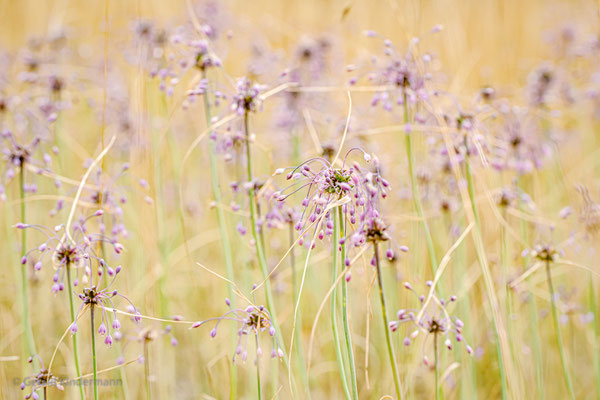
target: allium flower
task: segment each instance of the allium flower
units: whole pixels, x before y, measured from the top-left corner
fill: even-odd
[[[91,219],[100,217],[104,213],[101,209],[86,218],[82,218],[71,226],[71,231],[67,233],[64,225],[59,225],[52,229],[37,225],[18,223],[15,227],[19,229],[26,229],[30,228],[42,233],[47,238],[38,247],[30,250],[25,254],[21,261],[24,265],[28,261],[32,253],[36,252],[40,254],[34,266],[35,271],[39,271],[48,258],[56,271],[53,275],[52,291],[55,293],[64,290],[64,279],[67,272],[66,267],[77,269],[77,274],[72,286],[77,286],[79,282],[79,270],[83,269],[83,278],[86,283],[90,279],[94,262],[97,266],[98,274],[102,275],[105,271],[111,276],[115,275],[120,266],[114,269],[107,265],[103,258],[99,257],[96,253],[96,243],[102,243],[110,245],[118,255],[123,251],[123,246],[118,242],[100,233],[89,233],[86,225]]]
[[[428,71],[432,60],[431,55],[426,54],[419,58],[409,50],[403,54],[399,52],[391,41],[386,39],[384,43],[384,56],[380,59],[374,55],[371,60],[373,67],[367,76],[370,83],[382,86],[389,86],[389,90],[382,91],[375,94],[370,102],[373,107],[380,106],[387,111],[392,111],[395,105],[403,107],[406,100],[410,105],[427,100],[430,95],[426,84],[430,80],[432,75]],[[356,84],[358,76],[350,79],[350,84]],[[355,67],[347,69],[354,71]],[[416,37],[413,41],[417,43]]]
[[[277,200],[283,201],[296,192],[307,189],[306,195],[302,202],[303,210],[295,224],[295,229],[300,231],[316,222],[318,218],[324,218],[322,225],[323,229],[316,233],[320,239],[333,233],[333,213],[327,210],[328,206],[346,197],[350,201],[342,206],[345,217],[353,225],[360,221],[361,227],[367,219],[376,215],[375,209],[380,197],[385,198],[390,188],[389,183],[380,174],[378,160],[374,161],[375,172],[364,170],[356,161],[351,167],[347,167],[348,156],[354,151],[362,152],[366,161],[370,161],[371,157],[361,149],[355,148],[348,151],[340,168],[334,168],[327,159],[321,158],[313,158],[304,162],[287,174],[287,179],[299,181],[282,190],[277,195]],[[318,168],[313,169],[312,164],[316,164]]]
[[[543,64],[530,73],[528,80],[528,85],[527,89],[528,93],[528,97],[531,105],[537,107],[546,105],[550,93],[554,86],[556,86],[556,71],[548,64]]]
[[[297,207],[291,207],[284,201],[278,201],[280,194],[280,192],[267,189],[260,192],[262,199],[264,199],[266,204],[266,212],[259,223],[260,225],[270,229],[280,229],[295,223],[298,220],[300,213]]]
[[[6,182],[14,179],[17,173],[15,170],[30,165],[36,168],[38,172],[49,171],[52,164],[52,159],[49,153],[43,153],[39,160],[35,157],[42,141],[40,136],[36,136],[29,144],[24,144],[17,142],[14,134],[7,129],[2,132],[2,154],[6,164],[5,172],[2,176],[0,183],[0,200],[4,201],[6,198],[4,186]],[[35,193],[38,187],[33,183],[25,183],[23,188],[25,192]],[[60,187],[60,182],[56,181],[55,184]],[[57,148],[55,153],[58,153]]]
[[[564,256],[564,251],[555,249],[551,244],[546,243],[544,244],[537,244],[529,251],[529,255],[537,259],[542,262],[546,262],[551,263],[556,261],[562,256]]]
[[[464,343],[467,353],[472,354],[473,350],[466,342],[463,334],[464,323],[459,319],[455,317],[451,317],[447,309],[448,304],[457,301],[457,296],[451,296],[447,301],[437,297],[433,292],[429,300],[423,295],[417,294],[410,283],[406,282],[404,285],[405,289],[412,291],[418,299],[420,304],[420,309],[402,309],[397,312],[397,320],[390,322],[390,328],[393,332],[397,331],[400,325],[407,322],[416,328],[405,338],[403,342],[405,346],[409,346],[420,333],[427,335],[426,340],[433,335],[433,340],[444,338],[444,346],[450,350],[452,350],[453,342]],[[428,366],[434,367],[430,363],[429,358],[424,353],[424,363]],[[426,285],[431,287],[433,283],[429,280]]]
[[[39,360],[41,367],[40,371],[36,374],[26,377],[20,386],[21,390],[25,390],[26,387],[31,387],[31,391],[25,395],[25,399],[32,399],[36,400],[40,398],[36,391],[42,389],[45,391],[49,387],[55,387],[60,390],[64,390],[60,379],[52,374],[44,365],[43,361],[36,353],[35,357]],[[33,357],[29,357],[28,362],[33,363]]]
[[[538,120],[532,117],[526,109],[503,105],[499,108],[502,124],[498,129],[493,129],[497,136],[496,145],[491,148],[491,164],[498,170],[513,170],[522,175],[530,173],[537,169],[542,168],[544,162],[552,153],[552,144],[547,134],[542,128]]]
[[[212,318],[194,323],[191,328],[197,328],[210,321],[217,321],[216,325],[210,332],[210,338],[216,337],[219,324],[225,320],[237,321],[239,325],[238,334],[238,343],[232,360],[235,364],[236,357],[240,357],[244,363],[247,359],[248,353],[247,347],[249,335],[253,335],[258,338],[261,333],[267,331],[272,340],[271,358],[283,358],[283,352],[277,341],[275,328],[271,324],[271,315],[265,306],[249,306],[244,309],[232,309],[230,301],[226,300],[226,304],[231,309],[220,317]],[[262,351],[259,346],[257,350],[256,357],[257,363],[262,354]]]
[[[140,61],[147,63],[150,70],[151,77],[159,79],[159,89],[170,96],[174,93],[175,87],[183,81],[186,74],[191,70],[195,70],[204,74],[208,69],[221,66],[221,61],[212,48],[212,42],[206,32],[210,32],[210,27],[206,25],[203,32],[198,32],[193,26],[179,26],[171,33],[156,29],[149,21],[140,21],[134,28],[136,42],[140,43],[146,52],[145,59]],[[207,86],[206,78],[202,77],[188,93],[188,101],[194,101],[194,97],[205,93]]]
[[[249,112],[254,112],[259,111],[262,105],[262,99],[260,95],[265,87],[257,83],[253,83],[247,78],[244,77],[239,79],[236,84],[236,92],[232,99],[231,110],[235,112],[239,115]]]
[[[114,271],[112,281],[103,289],[98,289],[96,285],[88,288],[84,288],[83,292],[78,294],[78,296],[82,302],[77,312],[75,319],[71,326],[70,330],[73,335],[77,332],[77,320],[79,315],[86,306],[96,307],[101,310],[101,323],[98,328],[98,334],[105,337],[104,343],[110,347],[113,343],[113,336],[120,338],[121,336],[120,331],[121,325],[117,317],[117,310],[112,299],[117,296],[126,300],[133,309],[133,313],[135,314],[134,321],[138,322],[140,319],[139,315],[141,315],[130,300],[116,290],[109,290],[121,270],[119,265]],[[112,310],[113,317],[111,322],[109,315]]]

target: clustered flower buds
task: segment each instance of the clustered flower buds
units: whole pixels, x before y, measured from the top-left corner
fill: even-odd
[[[238,340],[236,349],[232,359],[235,364],[236,357],[240,357],[244,363],[247,359],[248,355],[248,338],[251,334],[257,337],[257,343],[259,343],[258,338],[262,332],[267,331],[269,336],[272,340],[272,345],[271,358],[279,358],[283,357],[283,351],[277,341],[276,332],[275,328],[271,323],[271,315],[265,306],[257,306],[251,305],[243,309],[232,309],[230,301],[226,298],[226,304],[231,309],[220,317],[212,318],[194,323],[191,328],[197,328],[211,321],[217,321],[216,325],[210,332],[210,337],[213,338],[217,336],[217,329],[220,323],[225,320],[237,321],[240,326],[238,330]],[[262,355],[262,351],[259,345],[256,354],[256,362]]]

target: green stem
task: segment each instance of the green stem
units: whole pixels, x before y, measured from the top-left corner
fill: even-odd
[[[269,273],[265,254],[261,239],[259,235],[256,220],[257,213],[256,208],[257,207],[253,181],[250,140],[249,123],[249,116],[247,110],[244,115],[244,124],[247,166],[247,178],[250,185],[248,195],[249,201],[251,229],[256,248],[257,256],[262,275],[265,280],[264,284],[267,307],[270,313],[271,319],[271,325],[275,328],[277,341],[283,353],[283,360],[285,365],[289,370],[289,362],[279,325],[277,321],[276,312],[269,277]],[[295,391],[294,386],[291,390]]]
[[[92,358],[93,366],[93,378],[94,396],[94,400],[98,400],[98,396],[97,373],[97,363],[96,354],[95,337],[94,314],[94,305],[92,304],[90,308],[91,333]]]
[[[254,337],[256,337],[256,354],[257,352],[256,361],[256,366],[257,386],[257,398],[260,400],[262,399],[261,383],[260,368],[260,356],[259,358],[258,353],[260,346],[259,341],[258,334]]]
[[[298,369],[303,383],[306,389],[306,396],[310,399],[310,393],[307,375],[302,347],[302,342],[299,330],[295,330],[295,335],[294,339],[295,343],[295,355]],[[296,277],[296,261],[294,248],[295,238],[294,222],[289,222],[289,244],[291,248],[290,255],[290,260],[292,272],[292,302],[293,300],[292,309],[297,301],[298,291]],[[302,321],[300,310],[297,311],[297,320]]]
[[[439,382],[438,353],[438,343],[437,332],[435,332],[434,335],[434,354],[435,376],[435,399],[438,400],[440,399]]]
[[[74,323],[75,321],[75,313],[73,299],[73,291],[71,281],[71,267],[70,263],[66,263],[67,286],[67,290],[69,297],[70,312],[71,322]],[[77,335],[72,335],[73,349],[75,368],[77,376],[79,377],[81,376],[81,372],[78,353]],[[83,385],[79,384],[80,398],[83,400],[85,399],[85,394]]]
[[[512,325],[511,321],[512,311],[511,296],[509,284],[508,247],[508,236],[506,227],[502,226],[501,229],[501,261],[504,278],[503,284],[505,291],[505,306],[507,330],[507,335],[511,346],[511,356],[514,360],[514,342],[512,339]],[[506,221],[506,212],[503,212],[503,217]]]
[[[27,263],[21,264],[21,292],[23,319],[23,328],[25,332],[26,347],[29,354],[24,358],[26,359],[37,354],[30,320],[29,309],[28,289],[27,284]],[[26,207],[24,185],[25,166],[23,161],[22,162],[19,174],[21,223],[26,224]],[[27,250],[26,233],[26,229],[21,229],[21,242],[22,256],[25,256]],[[32,358],[36,360],[36,356]],[[34,361],[35,362],[37,366],[37,361]]]
[[[145,381],[146,399],[149,400],[151,399],[151,389],[149,375],[150,377],[149,366],[149,359],[148,344],[146,339],[144,339],[143,349],[144,353],[144,377]]]
[[[503,356],[498,331],[498,326],[495,313],[491,312],[496,342],[496,349],[500,373],[502,393],[502,399],[506,400],[508,393],[508,386],[506,378]],[[475,220],[477,237],[481,240],[482,235],[481,230],[481,226],[478,212],[476,207],[473,180],[471,170],[468,158],[465,158],[465,166],[469,197],[473,214]],[[484,256],[480,252],[480,246],[476,246],[477,250],[477,255],[478,261],[482,266],[485,265]],[[493,292],[493,287],[488,287],[488,297],[491,297],[490,291]],[[486,285],[489,286],[489,285],[486,281]]]
[[[332,284],[334,287],[331,296],[331,305],[330,309],[331,313],[331,318],[332,330],[334,345],[340,378],[341,379],[343,391],[346,399],[350,399],[351,398],[345,371],[344,364],[339,338],[337,323],[337,312],[336,308],[337,298],[336,280],[338,272],[337,261],[338,263],[338,256],[337,251],[339,232],[339,222],[337,216],[334,212],[333,221],[334,221],[332,242],[333,246]]]
[[[398,400],[402,399],[402,395],[399,377],[396,364],[394,350],[391,339],[389,325],[386,308],[383,283],[381,271],[378,247],[378,243],[374,241],[373,245],[374,251],[375,263],[377,274],[382,313],[387,349],[394,380],[395,388]]]
[[[220,182],[216,156],[216,144],[214,140],[210,140],[209,153],[211,174],[212,192],[215,200],[217,217],[226,270],[227,277],[231,282],[235,281],[233,266],[233,261],[231,245],[225,217],[222,207],[222,198],[220,186]],[[232,364],[230,364],[230,399],[237,399],[237,368]],[[207,94],[203,95],[204,101],[205,116],[207,128],[211,125],[211,118],[210,101]],[[235,297],[232,285],[227,285],[229,294],[230,301],[235,302]],[[232,346],[235,348],[237,341],[237,336],[235,332],[232,332]],[[202,69],[202,78],[206,80],[206,73]]]
[[[352,390],[352,396],[354,400],[358,400],[358,392],[356,372],[355,362],[352,343],[352,339],[349,321],[348,298],[348,290],[345,276],[342,280],[342,312],[345,340],[348,355]],[[340,224],[340,238],[345,237],[345,221],[342,209],[342,207],[338,207],[338,220]],[[341,244],[341,253],[340,258],[342,261],[342,269],[344,269],[344,265],[346,254],[345,244]],[[337,236],[333,239],[337,241]],[[336,253],[334,253],[334,257],[336,257]]]
[[[418,216],[422,223],[425,234],[429,257],[433,275],[434,277],[437,269],[438,263],[433,240],[429,226],[424,214],[423,208],[418,187],[414,169],[414,155],[412,151],[411,134],[407,129],[405,135],[405,139],[411,185],[411,189],[414,205]],[[404,123],[408,124],[409,120],[407,98],[406,93],[403,94],[404,100]]]
[[[529,335],[532,339],[533,350],[535,363],[536,383],[537,398],[541,400],[545,399],[545,390],[543,374],[543,367],[542,352],[539,334],[537,303],[534,295],[530,295],[529,298]],[[520,226],[521,240],[524,244],[529,242],[528,236],[527,225],[524,219],[521,219]],[[523,258],[523,267],[526,270],[530,264],[529,255]],[[517,187],[521,192],[522,179],[518,178],[517,181]],[[524,208],[521,200],[519,201],[519,210],[523,211]],[[533,284],[528,281],[528,286],[532,289]],[[521,193],[519,193],[519,198],[521,198]]]
[[[568,371],[567,362],[563,346],[562,336],[560,330],[558,314],[555,299],[555,294],[551,276],[550,263],[547,259],[546,264],[546,271],[548,284],[551,300],[551,306],[556,337],[562,364],[563,374],[570,398],[573,400],[575,399],[575,395],[570,376]]]

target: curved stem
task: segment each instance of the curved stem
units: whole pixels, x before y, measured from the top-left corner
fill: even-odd
[[[356,372],[355,362],[352,343],[352,339],[349,321],[348,298],[348,291],[346,279],[342,279],[342,313],[346,347],[348,355],[350,374],[352,389],[352,396],[354,400],[358,400],[358,392]],[[345,237],[345,222],[342,207],[338,207],[338,219],[340,226],[340,233],[339,237]],[[344,263],[346,255],[346,251],[345,244],[341,244],[341,253],[340,258],[342,261],[342,270],[344,267]],[[337,237],[335,239],[337,242]]]
[[[434,276],[437,269],[438,263],[434,245],[430,229],[427,221],[425,217],[418,187],[414,169],[414,155],[412,151],[411,134],[408,130],[405,133],[405,141],[408,161],[408,165],[411,184],[411,189],[414,205],[418,216],[422,222],[423,227],[425,234],[429,258],[433,275]],[[406,93],[403,94],[404,102],[404,123],[408,124],[409,120],[407,98]]]
[[[95,337],[94,314],[94,310],[95,308],[93,303],[90,308],[91,333],[92,358],[93,366],[93,378],[94,396],[94,400],[98,400],[97,370],[96,350],[95,341]]]
[[[346,400],[351,398],[345,371],[343,358],[339,338],[337,323],[337,312],[336,307],[337,299],[336,280],[338,272],[337,262],[338,258],[337,250],[339,233],[339,222],[336,214],[334,213],[333,219],[334,223],[332,240],[333,248],[332,282],[334,286],[331,296],[331,300],[330,305],[332,330],[334,345],[339,373],[342,385],[342,387]]]
[[[21,291],[23,327],[25,334],[26,346],[29,354],[24,358],[26,359],[30,356],[37,354],[33,334],[29,313],[29,307],[27,275],[27,263],[21,264]],[[26,207],[24,185],[25,164],[24,166],[24,162],[21,166],[19,174],[21,223],[26,224]],[[21,229],[21,247],[23,257],[27,253],[26,234],[26,229]],[[34,361],[35,362],[37,366],[37,361]]]
[[[570,398],[574,400],[575,396],[570,376],[569,375],[566,358],[564,351],[561,333],[559,323],[558,314],[555,301],[555,294],[551,276],[550,263],[549,261],[546,261],[546,270],[548,285],[550,293],[551,301],[551,306],[556,337],[562,364],[563,374]]]
[[[232,251],[230,241],[226,219],[222,207],[222,198],[220,186],[219,174],[216,157],[216,144],[214,140],[210,140],[209,151],[212,191],[216,206],[216,212],[224,258],[227,278],[231,281],[235,281],[234,276]],[[230,371],[230,399],[237,399],[237,369],[232,363],[229,367]],[[210,103],[207,92],[203,97],[206,123],[207,127],[211,125],[211,116]],[[235,300],[235,296],[231,285],[228,285],[229,298],[233,303]],[[235,350],[237,340],[237,334],[232,331],[232,345]],[[202,69],[202,78],[206,80],[206,72]]]
[[[383,284],[380,263],[378,247],[378,243],[374,241],[373,246],[374,250],[375,264],[377,272],[378,283],[380,296],[385,335],[387,348],[393,375],[397,398],[402,400],[402,395],[400,381],[398,374],[395,358],[394,350],[390,335],[389,323],[387,315],[386,307]]]
[[[73,293],[71,279],[71,266],[69,262],[66,265],[67,285],[69,297],[70,315],[71,319],[71,323],[75,323],[75,312],[73,300]],[[78,353],[77,335],[72,335],[73,351],[75,368],[77,376],[79,377],[81,376],[81,372]],[[80,398],[83,400],[85,399],[85,394],[83,385],[79,384]]]

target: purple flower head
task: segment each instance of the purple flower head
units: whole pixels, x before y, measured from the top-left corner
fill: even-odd
[[[384,40],[384,53],[382,57],[373,56],[371,60],[372,66],[366,74],[370,84],[382,86],[389,88],[375,94],[370,102],[373,107],[380,106],[386,111],[391,112],[395,106],[404,107],[406,102],[413,104],[427,100],[430,96],[426,83],[431,79],[430,67],[432,59],[428,53],[419,58],[410,49],[403,54],[397,50],[391,41]],[[351,85],[358,81],[358,76],[353,76],[350,80]],[[352,67],[347,70],[354,72],[356,68]]]
[[[41,367],[38,373],[26,377],[20,386],[21,390],[25,390],[26,387],[30,387],[31,391],[25,395],[25,399],[38,399],[39,397],[36,392],[41,389],[45,390],[49,387],[55,387],[60,390],[64,390],[60,379],[52,374],[44,365],[43,360],[36,354],[35,356],[40,363]],[[33,362],[33,357],[30,357],[28,361],[29,363]]]
[[[414,293],[421,307],[417,309],[402,309],[397,312],[396,319],[389,324],[392,331],[397,331],[401,325],[406,323],[410,325],[414,328],[404,340],[404,345],[408,346],[423,332],[426,336],[426,341],[430,339],[435,340],[443,340],[444,346],[450,350],[454,341],[458,343],[464,342],[468,352],[470,355],[470,346],[466,343],[463,333],[464,324],[460,319],[451,317],[447,309],[448,305],[457,301],[457,296],[451,296],[447,301],[438,297],[434,291],[430,291],[429,296],[420,295],[415,291],[410,283],[406,282],[404,285],[406,289]],[[425,285],[432,288],[433,282],[429,282]],[[424,361],[429,359],[424,353]]]
[[[100,233],[89,233],[87,226],[92,219],[101,218],[95,213],[85,218],[81,218],[72,224],[69,232],[65,232],[65,225],[59,225],[51,229],[40,225],[24,224],[17,224],[18,228],[23,229],[30,228],[42,234],[47,239],[37,247],[28,251],[24,257],[26,262],[31,257],[31,253],[38,253],[39,257],[34,266],[35,271],[41,270],[44,265],[50,264],[57,270],[53,275],[52,289],[55,293],[64,289],[64,280],[68,268],[76,272],[74,286],[79,282],[79,273],[83,271],[84,282],[91,279],[91,272],[94,268],[94,264],[101,270],[108,267],[102,259],[96,253],[98,243],[104,243],[113,247],[117,253],[121,245],[114,240]],[[119,272],[113,271],[115,276]]]
[[[116,341],[121,338],[120,329],[121,325],[117,317],[117,309],[113,301],[114,297],[120,297],[126,300],[129,304],[128,310],[132,310],[137,314],[139,313],[133,304],[128,298],[117,291],[110,288],[114,283],[119,273],[115,273],[108,285],[102,289],[98,289],[97,285],[82,289],[84,292],[77,294],[82,302],[74,319],[77,320],[80,313],[89,307],[94,307],[101,316],[101,322],[98,328],[98,334],[102,336],[106,335],[105,342],[106,346],[111,346],[113,342],[113,335]],[[75,334],[77,330],[73,330],[73,324],[70,333]],[[112,314],[112,324],[111,321],[111,312]],[[111,336],[111,328],[113,332]]]
[[[322,221],[320,233],[315,231],[315,236],[321,238],[325,235],[330,236],[333,232],[333,213],[331,209],[339,201],[346,219],[353,225],[358,222],[362,225],[369,216],[376,215],[375,208],[381,198],[385,198],[390,188],[389,184],[381,175],[379,171],[378,162],[374,162],[375,168],[374,172],[364,169],[356,161],[351,168],[347,166],[348,156],[355,151],[363,152],[365,160],[370,160],[370,156],[358,148],[352,148],[346,155],[340,168],[336,168],[327,160],[323,158],[313,158],[304,162],[287,174],[287,179],[297,181],[277,193],[276,198],[280,201],[285,201],[289,196],[306,189],[306,194],[301,204],[303,209],[295,223],[295,229],[300,230],[313,226],[318,227],[317,220]]]
[[[27,144],[18,143],[12,131],[4,130],[0,139],[0,147],[3,158],[5,162],[5,169],[0,181],[0,200],[4,201],[6,196],[4,192],[4,188],[7,183],[15,179],[17,172],[22,168],[26,169],[28,166],[33,167],[38,174],[49,172],[52,164],[52,160],[50,155],[46,153],[38,156],[38,150],[42,141],[40,136],[36,136]],[[33,193],[37,191],[37,185],[33,183],[24,183],[23,187],[24,191]],[[57,180],[57,185],[61,184]]]
[[[271,324],[271,315],[264,305],[259,307],[252,305],[242,309],[232,309],[230,306],[230,310],[221,316],[200,321],[192,325],[193,329],[201,326],[208,322],[217,321],[215,326],[210,332],[210,338],[216,337],[219,324],[223,321],[227,320],[237,322],[239,326],[238,331],[238,342],[236,350],[233,356],[233,360],[234,364],[237,356],[241,356],[242,361],[246,361],[247,353],[248,336],[252,335],[259,336],[261,333],[266,331],[273,343],[272,354],[276,354],[279,357],[283,357],[283,352],[278,343],[274,328]],[[261,354],[257,352],[257,359]]]
[[[262,103],[261,93],[265,87],[256,83],[252,83],[249,79],[244,77],[239,79],[236,84],[236,94],[232,97],[231,110],[240,115],[251,112],[256,112],[260,110]]]

